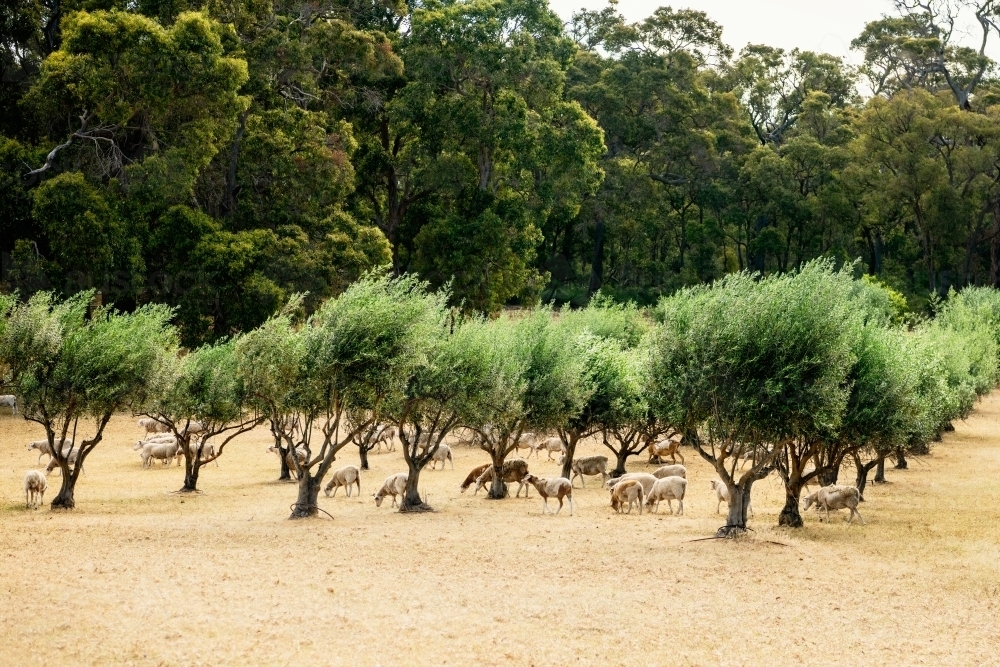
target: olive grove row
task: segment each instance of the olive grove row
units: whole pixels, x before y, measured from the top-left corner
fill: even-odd
[[[526,431],[559,433],[566,451],[563,474],[566,478],[579,440],[595,436],[615,453],[617,477],[629,459],[658,438],[675,432],[715,469],[732,498],[723,535],[745,529],[752,484],[775,472],[785,484],[787,500],[778,522],[800,526],[799,497],[806,482],[836,483],[842,464],[853,462],[862,495],[870,472],[890,457],[904,465],[907,453],[921,453],[997,383],[1000,340],[1000,292],[989,288],[970,288],[941,302],[933,319],[903,327],[889,291],[820,259],[793,273],[763,277],[742,273],[676,293],[648,312],[598,299],[581,310],[539,308],[490,319],[464,316],[447,305],[448,296],[409,276],[367,275],[305,318],[297,298],[255,330],[192,350],[181,350],[169,307],[149,304],[129,314],[92,306],[89,292],[63,300],[42,292],[25,301],[0,295],[0,368],[26,419],[42,424],[63,477],[52,507],[74,507],[74,488],[86,456],[98,445],[112,414],[125,410],[161,421],[185,446],[185,491],[196,490],[201,466],[222,455],[236,436],[266,422],[282,452],[304,451],[305,457],[287,456],[300,478],[292,518],[315,516],[319,491],[339,449],[367,441],[388,423],[396,427],[409,471],[401,511],[428,509],[419,495],[420,474],[446,436],[461,428],[472,432],[495,466],[490,497],[503,498],[507,492],[499,469]],[[212,456],[199,451],[211,441]]]

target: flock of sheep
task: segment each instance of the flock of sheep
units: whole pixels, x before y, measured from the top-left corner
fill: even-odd
[[[558,460],[560,466],[564,464],[565,450],[559,437],[538,437],[527,432],[519,439],[516,448],[529,450],[526,457],[504,461],[501,471],[505,484],[518,484],[516,498],[523,488],[527,499],[529,487],[534,487],[543,501],[543,513],[559,514],[566,500],[571,517],[573,513],[573,490],[578,476],[584,489],[586,476],[600,476],[605,487],[610,493],[610,505],[617,512],[631,514],[632,510],[658,512],[661,501],[666,501],[670,513],[674,514],[673,501],[677,500],[679,516],[684,514],[684,500],[688,484],[679,435],[649,445],[649,462],[662,462],[669,456],[672,462],[649,473],[633,472],[610,479],[607,456],[590,456],[573,459],[571,477],[541,478],[529,472],[527,458],[545,451],[550,462],[556,452],[563,454]],[[139,453],[144,468],[157,461],[165,465],[183,458],[182,441],[167,432],[167,427],[153,419],[145,418],[136,422],[145,434],[132,448]],[[806,496],[802,501],[806,511],[814,504],[819,512],[825,510],[828,522],[830,510],[850,509],[848,524],[856,516],[865,523],[857,509],[860,495],[855,487],[830,485]],[[334,471],[324,490],[327,497],[335,497],[338,489],[344,487],[349,498],[354,488],[361,494],[361,469],[349,464]],[[24,476],[26,508],[40,508],[47,485],[45,474],[39,470],[30,470]],[[392,497],[392,507],[404,493],[408,474],[403,472],[390,475],[372,496],[378,508],[386,497]],[[493,465],[487,462],[471,470],[460,486],[461,494],[474,486],[474,494],[493,481]],[[377,454],[384,447],[387,452],[395,451],[396,427],[383,425],[369,442]],[[455,469],[451,446],[441,443],[430,461],[433,470],[439,461],[443,470],[447,461]],[[46,440],[30,442],[27,450],[39,452],[39,465],[43,454],[51,457],[45,472],[50,474],[57,466]],[[718,480],[711,480],[710,485],[719,513],[722,502],[729,503],[730,495],[726,485]],[[299,465],[305,464],[305,451],[288,451],[286,465],[293,473],[297,470],[295,456]],[[206,443],[201,446],[201,457],[206,460],[216,459],[213,445]],[[193,421],[187,428],[191,434],[204,432],[203,424]],[[69,442],[66,447],[73,465],[76,451]],[[423,438],[418,445],[425,453],[431,443]],[[550,498],[558,501],[559,507],[554,512],[547,502]],[[279,454],[280,450],[273,445],[266,451]],[[188,439],[193,448],[196,439]],[[752,505],[747,508],[752,517]]]

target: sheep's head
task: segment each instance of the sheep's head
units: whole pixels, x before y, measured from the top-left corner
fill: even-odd
[[[380,507],[383,501],[384,497],[382,494],[378,493],[373,495],[374,500],[376,505],[376,507]]]
[[[141,450],[144,446],[144,442],[140,440],[141,441],[138,441],[134,444],[133,449],[135,451]]]
[[[565,454],[564,454],[559,457],[558,464],[560,466],[564,465],[566,457]]]
[[[808,510],[816,501],[816,493],[808,495],[803,499],[803,509]]]
[[[620,501],[616,496],[612,496],[611,501],[611,506],[615,511],[619,511],[621,506],[621,502]]]
[[[722,484],[720,481],[716,480],[710,480],[710,485],[712,490],[718,490]]]
[[[38,440],[34,442],[30,442],[27,446],[28,451],[31,451],[37,449],[41,449],[41,444]]]
[[[526,473],[522,478],[522,482],[526,483],[530,483],[534,484],[540,479],[530,473]]]

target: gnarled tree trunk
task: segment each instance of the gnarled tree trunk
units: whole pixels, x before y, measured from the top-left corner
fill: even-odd
[[[886,456],[884,453],[877,456],[876,473],[873,482],[876,483],[886,483],[885,472],[885,460]]]
[[[59,465],[61,472],[61,487],[59,492],[53,500],[51,504],[51,509],[71,509],[75,508],[75,496],[74,498],[75,485],[79,471],[82,467],[82,462],[79,462],[71,469],[67,461],[64,459],[59,461]]]
[[[312,517],[318,515],[318,495],[321,488],[321,484],[322,480],[317,476],[311,475],[308,470],[303,470],[302,474],[299,480],[297,501],[292,508],[290,519],[298,519]]]
[[[798,528],[803,526],[803,521],[800,511],[800,500],[803,483],[802,479],[796,475],[785,484],[786,500],[785,504],[779,515],[779,526],[785,526]]]
[[[895,455],[897,462],[895,466],[896,469],[908,469],[908,464],[904,452],[902,448],[897,448]]]
[[[370,445],[364,444],[359,444],[360,470],[370,470],[369,466],[368,453],[372,448]]]
[[[491,457],[493,465],[493,478],[487,497],[491,499],[502,499],[506,497],[508,493],[508,489],[503,479],[502,469],[505,458],[501,455],[491,453]]]
[[[564,446],[566,450],[561,472],[561,476],[571,480],[572,472],[572,465],[575,454],[575,449],[580,438],[580,433],[574,430],[570,430],[564,435],[566,436],[563,440]]]

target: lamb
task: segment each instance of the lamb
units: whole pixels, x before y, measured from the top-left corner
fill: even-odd
[[[539,452],[539,458],[540,456],[540,451],[545,450],[548,454],[548,460],[555,460],[551,457],[553,452],[560,452],[565,453],[565,449],[562,440],[558,437],[551,437],[535,442],[531,452]],[[528,456],[530,458],[530,451]]]
[[[612,491],[611,500],[611,506],[616,512],[621,513],[624,505],[627,501],[627,513],[631,513],[633,502],[638,505],[640,515],[642,514],[644,497],[644,491],[640,481],[634,480],[628,480],[616,485]]]
[[[681,436],[676,434],[670,438],[655,443],[649,442],[649,463],[653,463],[654,457],[660,463],[665,456],[670,456],[672,463],[676,464],[676,458],[680,457],[682,465],[684,462],[684,458],[679,449],[681,442]]]
[[[501,469],[501,473],[503,481],[508,484],[515,482],[519,483],[519,487],[514,497],[519,497],[521,488],[525,488],[525,497],[528,498],[528,489],[524,480],[525,477],[528,473],[528,466],[525,460],[521,459],[514,459],[504,462]],[[493,468],[490,464],[483,473],[477,478],[474,496],[485,484],[493,482]]]
[[[616,485],[627,480],[634,480],[639,481],[643,488],[644,493],[647,497],[651,491],[653,486],[658,480],[652,474],[644,473],[627,473],[618,478],[609,479],[605,484],[606,489],[613,490]]]
[[[561,510],[563,506],[563,499],[565,496],[568,500],[570,511],[570,516],[573,516],[573,501],[572,496],[573,490],[572,483],[568,479],[561,477],[551,479],[539,478],[529,473],[525,475],[524,481],[534,486],[543,500],[543,512],[552,513],[551,509],[548,507],[547,500],[550,497],[558,498],[560,504],[558,510],[553,514],[558,514]]]
[[[77,461],[79,453],[79,449],[74,447],[71,449],[73,443],[67,443],[62,450],[64,456],[68,456],[68,464],[73,467]],[[45,470],[46,474],[51,474],[55,469],[59,468],[59,463],[53,456],[50,460]],[[80,471],[83,471],[82,466]]]
[[[460,492],[464,493],[487,469],[492,467],[492,464],[488,463],[472,469],[460,487]],[[476,492],[482,487],[477,486]]]
[[[863,526],[865,522],[857,508],[860,498],[859,490],[855,487],[836,485],[829,485],[803,498],[804,510],[808,510],[811,505],[816,504],[817,510],[826,509],[826,521],[829,522],[829,510],[849,509],[850,513],[847,523],[851,523],[856,513]]]
[[[441,443],[433,454],[431,459],[432,469],[436,469],[436,463],[440,461],[442,465],[442,471],[445,467],[445,461],[451,461],[452,469],[454,469],[454,463],[451,450],[449,446],[443,443]]]
[[[331,489],[333,492],[332,494],[335,498],[337,490],[342,486],[345,487],[345,492],[348,498],[352,496],[352,486],[356,483],[359,495],[361,494],[360,475],[360,469],[355,466],[349,465],[334,471],[332,476],[324,491],[327,497],[331,497]]]
[[[17,401],[15,395],[0,395],[0,407],[6,407],[11,408],[13,415],[17,415]]]
[[[683,516],[683,500],[686,492],[687,480],[680,477],[673,476],[657,480],[648,494],[646,500],[646,508],[654,511],[658,511],[659,504],[662,500],[666,500],[671,513],[673,515],[672,500],[676,499],[679,504],[678,514]]]
[[[386,478],[383,483],[382,487],[373,496],[377,507],[381,507],[384,497],[391,495],[393,500],[392,505],[393,507],[397,506],[397,496],[403,495],[408,478],[408,473],[397,473]]]
[[[596,475],[600,474],[602,477],[602,483],[606,482],[608,478],[608,474],[606,470],[608,461],[607,456],[593,456],[580,458],[573,460],[571,467],[573,473],[571,477],[571,483],[573,483],[578,475],[581,479],[582,488],[585,488],[585,484],[584,475]],[[565,461],[565,454],[558,460],[561,467]]]
[[[137,425],[144,430],[146,434],[157,433],[165,433],[169,431],[169,427],[165,424],[153,418],[142,418],[137,421]]]
[[[44,494],[47,488],[47,483],[45,475],[39,471],[35,470],[30,470],[25,475],[23,484],[26,497],[26,509],[39,508],[43,501]]]
[[[37,449],[39,453],[37,464],[40,465],[41,456],[46,455],[52,458],[52,451],[47,440],[32,441],[27,445],[28,452]],[[73,445],[73,441],[69,441],[63,446],[66,448]]]
[[[147,443],[140,452],[142,460],[143,467],[150,467],[152,459],[162,460],[165,465],[169,464],[170,459],[175,459],[180,451],[180,445],[175,439],[173,442],[165,441],[155,441]]]
[[[717,498],[717,514],[720,514],[720,506],[722,502],[726,502],[728,507],[730,500],[730,493],[727,486],[721,480],[711,480],[710,482],[711,488]],[[748,503],[748,513],[752,518],[753,515],[752,503]]]
[[[676,464],[672,465],[665,465],[652,472],[653,476],[661,479],[670,476],[676,476],[686,478],[686,467],[680,464]]]

